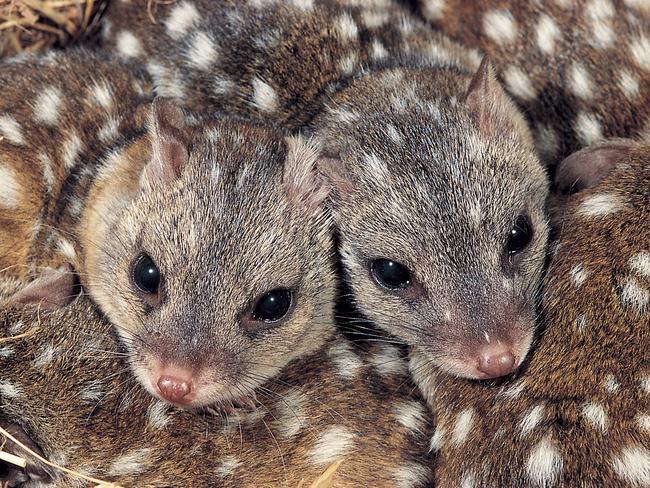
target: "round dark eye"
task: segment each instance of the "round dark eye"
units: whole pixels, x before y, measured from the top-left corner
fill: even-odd
[[[376,259],[371,264],[371,272],[377,282],[382,286],[390,290],[396,290],[406,288],[411,285],[411,276],[409,271],[406,267],[399,263],[394,261],[383,259]]]
[[[513,256],[524,250],[531,242],[533,235],[533,229],[529,218],[523,215],[518,217],[513,228],[511,229],[506,246],[506,251],[509,256]]]
[[[156,294],[158,291],[160,283],[160,271],[151,258],[146,254],[142,254],[134,263],[132,273],[132,278],[134,283],[140,291],[149,294]]]
[[[292,298],[292,294],[290,290],[284,289],[276,289],[268,292],[258,299],[253,309],[252,318],[258,321],[273,322],[279,320],[285,316],[289,310]]]

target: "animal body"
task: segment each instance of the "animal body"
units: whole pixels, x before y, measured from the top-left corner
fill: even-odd
[[[306,140],[242,122],[188,117],[177,105],[159,98],[152,102],[146,75],[105,55],[83,50],[17,59],[2,65],[0,72],[3,94],[0,104],[0,258],[4,273],[23,276],[44,266],[72,265],[87,293],[115,326],[128,352],[130,364],[137,378],[151,393],[177,405],[195,407],[210,404],[226,406],[245,399],[292,360],[318,350],[333,332],[333,307],[335,283],[330,223],[320,203],[327,195],[327,186],[315,173],[316,149]],[[57,307],[74,296],[72,274],[62,270],[55,284],[39,295],[45,306]],[[28,286],[14,300],[29,301],[36,293]]]
[[[566,1],[543,0],[534,2],[490,0],[479,2],[468,0],[418,0],[417,9],[438,29],[457,41],[481,50],[492,59],[508,93],[512,95],[530,122],[538,150],[543,160],[553,165],[578,149],[606,138],[619,137],[646,138],[650,135],[650,11],[647,2],[630,0],[588,0]]]
[[[390,344],[360,349],[338,334],[330,337],[321,349],[292,363],[278,376],[262,384],[250,406],[233,408],[227,412],[207,410],[199,412],[175,409],[146,393],[133,379],[113,327],[99,315],[87,298],[79,298],[67,307],[51,311],[5,303],[0,312],[0,426],[50,460],[78,472],[126,487],[221,487],[298,486],[301,481],[309,485],[334,462],[342,461],[332,480],[334,487],[428,487],[432,474],[427,442],[432,430],[425,406],[410,382],[405,354]],[[25,471],[0,462],[0,482],[8,482],[10,487],[84,487],[86,482],[43,465],[11,442],[4,442],[0,434],[1,449],[28,459]]]
[[[589,176],[593,159],[607,159],[611,171],[599,184],[569,197],[556,217],[560,226],[560,238],[548,274],[542,313],[542,335],[519,375],[500,383],[466,381],[442,374],[413,361],[411,367],[429,402],[436,420],[436,431],[430,443],[436,453],[436,487],[469,486],[535,487],[540,486],[646,486],[650,481],[650,355],[646,346],[650,338],[650,146],[628,141],[592,145],[566,161],[572,168],[560,171],[560,187],[569,189],[576,175]]]
[[[399,6],[388,2],[230,2],[184,1],[155,7],[153,24],[142,2],[112,2],[104,19],[102,46],[125,59],[143,64],[159,94],[183,99],[190,107],[213,111],[223,106],[227,111],[273,121],[292,131],[303,131],[320,139],[324,156],[318,167],[333,188],[331,208],[337,225],[342,261],[356,304],[363,314],[441,368],[467,378],[491,378],[510,373],[523,361],[533,336],[536,293],[541,278],[548,232],[544,204],[548,191],[545,173],[538,159],[525,120],[497,82],[491,64],[427,27]]]

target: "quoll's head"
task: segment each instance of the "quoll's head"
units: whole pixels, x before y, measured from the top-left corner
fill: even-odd
[[[340,233],[342,260],[356,300],[361,311],[378,325],[408,343],[428,362],[453,374],[474,379],[496,378],[513,372],[525,358],[535,331],[535,306],[546,253],[548,227],[544,211],[549,182],[539,162],[525,120],[501,88],[488,61],[484,61],[469,84],[457,74],[439,74],[443,78],[431,84],[431,70],[386,70],[350,86],[339,107],[320,122],[329,141],[325,147],[328,157],[320,166],[334,187],[333,210]],[[362,97],[373,87],[374,97]]]
[[[181,109],[158,99],[153,105],[149,134],[124,152],[108,159],[100,176],[108,182],[89,219],[102,223],[87,244],[88,291],[114,325],[129,355],[135,376],[152,394],[177,405],[192,407],[240,402],[252,397],[255,389],[292,360],[319,348],[333,330],[334,275],[330,224],[321,204],[329,190],[316,173],[317,149],[301,138],[285,138],[269,130],[236,122],[214,121],[189,126]],[[131,166],[143,169],[120,184],[118,178]]]

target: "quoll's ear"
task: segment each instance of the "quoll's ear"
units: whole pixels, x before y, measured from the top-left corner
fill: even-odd
[[[60,308],[70,303],[76,297],[76,282],[74,273],[70,266],[57,269],[50,268],[44,271],[41,276],[29,283],[29,284],[9,298],[9,302],[24,304],[39,304],[43,309],[52,310]]]
[[[160,97],[155,99],[152,104],[149,122],[149,131],[152,153],[151,159],[145,167],[142,177],[142,183],[152,185],[168,185],[179,178],[189,159],[188,145],[185,131],[186,127],[185,115],[182,109],[169,100]]]
[[[461,99],[468,107],[478,126],[480,131],[489,136],[500,137],[516,134],[521,141],[533,148],[533,140],[525,120],[521,113],[497,80],[495,70],[489,58],[485,56]]]
[[[309,212],[313,212],[322,205],[323,201],[328,197],[331,187],[319,172],[317,166],[320,155],[318,144],[313,140],[307,140],[300,136],[290,136],[285,139],[287,146],[287,157],[284,168],[283,181],[289,199],[296,204],[307,209]]]
[[[612,171],[615,166],[629,155],[638,143],[633,140],[620,138],[605,140],[582,149],[565,158],[558,166],[555,178],[555,189],[562,194],[573,194],[592,187],[596,185]]]

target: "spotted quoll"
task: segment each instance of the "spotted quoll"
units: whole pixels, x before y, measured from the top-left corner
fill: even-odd
[[[0,426],[51,461],[83,474],[128,487],[242,487],[299,486],[300,481],[311,483],[335,461],[342,461],[333,479],[333,487],[428,487],[432,476],[427,444],[432,431],[426,408],[410,383],[405,353],[388,343],[361,349],[338,334],[330,338],[322,349],[297,361],[259,389],[250,406],[240,406],[226,412],[207,409],[195,412],[175,409],[152,397],[132,379],[124,352],[111,325],[100,317],[86,298],[79,298],[67,307],[47,312],[33,306],[20,307],[6,302],[0,309]],[[85,487],[82,481],[43,465],[11,442],[4,443],[0,434],[1,449],[28,459],[26,470],[0,463],[0,483],[8,481],[10,486]]]
[[[513,96],[530,121],[538,150],[545,161],[554,164],[580,148],[605,138],[618,137],[650,137],[650,3],[643,0],[543,0],[532,2],[525,0],[504,1],[500,0],[418,0],[419,11],[437,28],[455,40],[482,50],[493,60],[509,94]]]
[[[430,447],[437,455],[435,474],[437,487],[640,486],[650,485],[650,326],[650,145],[619,141],[615,144],[603,143],[588,147],[561,164],[559,186],[569,190],[576,175],[589,175],[593,158],[607,159],[611,171],[599,184],[572,195],[558,213],[561,235],[549,270],[542,312],[542,335],[519,375],[502,382],[469,382],[438,373],[415,361],[411,364],[435,416],[436,428]],[[572,166],[563,172],[564,163]]]
[[[340,253],[354,299],[363,314],[444,370],[469,378],[494,378],[514,371],[525,358],[535,329],[534,308],[543,267],[548,233],[544,204],[548,192],[547,177],[537,157],[525,120],[497,81],[489,61],[481,61],[475,53],[449,41],[394,3],[313,1],[279,2],[216,2],[185,0],[171,4],[157,4],[151,21],[144,1],[112,2],[104,20],[103,47],[125,59],[142,63],[160,94],[184,100],[190,106],[211,110],[223,106],[227,111],[275,121],[288,130],[301,130],[318,138],[324,156],[317,165],[331,187],[331,205],[340,238]]]
[[[131,65],[103,54],[80,50],[12,60],[0,66],[0,212],[0,270],[18,276],[39,273],[44,266],[63,268],[47,273],[52,284],[39,295],[29,286],[14,298],[18,303],[38,296],[45,308],[63,305],[77,294],[72,273],[65,267],[70,263],[84,290],[114,326],[125,347],[133,374],[151,394],[181,407],[222,406],[245,400],[291,361],[318,350],[334,332],[333,304],[336,286],[330,218],[320,204],[328,196],[328,185],[316,174],[315,163],[320,156],[314,144],[298,136],[285,137],[279,130],[240,120],[191,115],[167,99],[152,99],[147,78]]]

